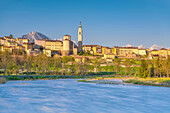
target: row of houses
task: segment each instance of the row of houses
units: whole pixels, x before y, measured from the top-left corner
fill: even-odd
[[[12,53],[14,49],[15,50],[22,50],[29,55],[37,55],[41,52],[42,52],[48,56],[51,56],[55,54],[64,55],[62,56],[69,55],[77,55],[77,45],[72,41],[71,40],[71,36],[67,35],[65,35],[62,41],[58,40],[49,40],[45,39],[41,40],[35,40],[35,42],[33,43],[30,42],[29,39],[25,39],[19,38],[13,39],[15,38],[7,36],[1,37],[0,38],[0,50],[3,51],[7,50]]]
[[[115,56],[122,57],[130,58],[134,58],[140,56],[146,56],[148,55],[155,56],[157,55],[161,57],[168,57],[166,56],[170,55],[170,48],[168,49],[162,48],[159,50],[142,49],[140,49],[137,47],[123,47],[115,46],[111,48],[109,47],[97,45],[83,45],[83,51],[85,52],[89,52],[94,55],[104,55],[105,58],[115,58]]]
[[[14,39],[13,37],[5,36],[4,37],[0,37],[0,50],[3,51],[7,50],[12,53],[13,50],[22,50],[28,53],[33,50],[34,50],[34,43],[29,43],[29,40],[27,39],[22,39],[22,43],[21,44],[21,39],[18,38]]]
[[[0,50],[2,51],[7,50],[11,52],[15,49],[18,50],[22,50],[26,52],[27,54],[32,55],[36,55],[40,53],[40,47],[41,45],[42,49],[41,51],[48,56],[52,56],[56,54],[65,56],[66,55],[77,55],[77,45],[72,42],[74,41],[71,41],[71,36],[67,35],[66,34],[63,38],[63,41],[59,40],[49,40],[45,39],[41,40],[35,40],[34,44],[30,42],[29,39],[23,39],[19,38],[13,39],[15,38],[7,36],[1,37],[0,38],[0,46],[1,46]],[[123,47],[115,46],[111,48],[109,47],[97,45],[83,45],[83,51],[86,52],[90,52],[90,54],[95,55],[100,55],[104,56],[105,59],[114,59],[115,57],[119,57],[134,58],[140,56],[144,56],[148,55],[153,56],[168,57],[166,56],[170,55],[170,49],[162,48],[159,50],[155,50],[155,49],[150,51],[149,49],[140,49],[137,47]]]

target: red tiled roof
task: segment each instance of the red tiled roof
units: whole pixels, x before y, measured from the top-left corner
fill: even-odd
[[[13,37],[5,36],[4,35],[5,38],[14,39]]]
[[[119,48],[119,46],[113,46],[113,48]]]
[[[110,47],[102,46],[102,48],[112,49]]]
[[[95,47],[100,45],[83,45],[83,47]]]
[[[44,40],[47,42],[61,42],[63,41],[57,40]]]
[[[155,49],[154,49],[151,51],[159,51]]]
[[[141,50],[147,50],[145,49],[138,49]]]
[[[5,48],[11,48],[13,47],[7,46],[2,46]]]
[[[159,50],[166,50],[168,49],[162,48]]]
[[[25,43],[25,42],[22,44],[33,45],[35,43]]]
[[[118,48],[127,49],[138,49],[138,47],[120,47]]]
[[[63,35],[66,36],[71,36],[69,35]]]
[[[5,40],[3,37],[0,37],[0,39]]]

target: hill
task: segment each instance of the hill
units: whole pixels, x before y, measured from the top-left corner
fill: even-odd
[[[50,40],[50,38],[46,36],[41,33],[34,31],[32,32],[31,32],[25,35],[23,35],[19,38],[25,39],[29,39],[31,43],[32,41],[32,43],[35,42],[35,40],[45,39],[46,38],[48,40]]]

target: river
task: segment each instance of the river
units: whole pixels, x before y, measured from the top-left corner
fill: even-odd
[[[25,81],[10,81],[5,84],[0,84],[0,113],[59,113],[170,113],[170,88],[164,87],[147,86],[127,85],[100,84],[92,83],[77,82],[76,79],[60,79],[56,80],[47,80]]]

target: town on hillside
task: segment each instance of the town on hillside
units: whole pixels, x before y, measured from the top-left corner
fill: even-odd
[[[150,59],[157,57],[167,58],[170,54],[170,49],[162,48],[158,50],[154,49],[153,50],[135,47],[125,47],[113,46],[112,48],[100,45],[83,45],[83,35],[81,21],[78,30],[78,44],[71,40],[71,36],[69,35],[64,35],[62,40],[52,40],[48,38],[40,39],[36,39],[33,41],[27,38],[21,37],[23,38],[16,38],[16,39],[12,36],[13,35],[9,36],[0,37],[0,51],[7,51],[11,53],[12,54],[16,54],[20,55],[24,54],[27,55],[36,56],[40,54],[44,54],[48,56],[49,57],[55,57],[55,56],[59,57],[68,56],[72,56],[74,57],[76,61],[81,62],[85,60],[83,59],[93,59],[97,57],[100,57],[107,62],[112,62],[114,58],[128,58],[139,59],[143,58]]]

